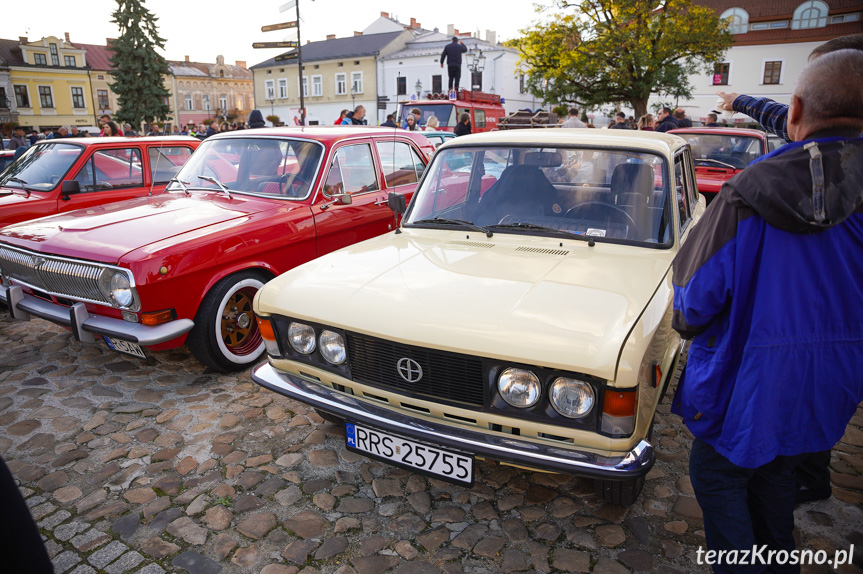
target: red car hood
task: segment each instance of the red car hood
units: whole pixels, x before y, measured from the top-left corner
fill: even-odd
[[[223,194],[196,193],[190,197],[173,193],[151,197],[134,199],[88,208],[11,225],[0,230],[0,241],[35,251],[108,263],[116,263],[127,253],[159,241],[273,208],[273,201],[235,195],[231,201]]]
[[[729,180],[743,170],[720,169],[696,167],[695,173],[698,191],[704,193],[711,193],[715,194],[719,192],[722,184]]]

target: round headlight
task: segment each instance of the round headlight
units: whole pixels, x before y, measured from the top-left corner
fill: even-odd
[[[316,346],[315,331],[311,326],[299,323],[293,322],[289,325],[288,334],[289,343],[293,349],[302,354],[308,355],[314,351]]]
[[[321,354],[326,361],[334,365],[339,365],[345,362],[346,358],[346,350],[343,337],[338,333],[329,330],[325,330],[321,333],[319,341]]]
[[[539,378],[532,372],[527,370],[512,368],[507,368],[500,376],[498,380],[498,390],[502,398],[509,404],[515,407],[524,408],[531,407],[537,403],[541,395],[541,388]]]
[[[595,395],[592,386],[585,382],[573,379],[560,377],[555,380],[550,387],[550,401],[554,409],[563,416],[570,418],[580,418],[588,414],[592,409],[595,403]]]
[[[116,305],[123,308],[130,308],[134,300],[132,293],[130,281],[126,275],[122,273],[114,273],[110,280],[109,287],[111,296]]]

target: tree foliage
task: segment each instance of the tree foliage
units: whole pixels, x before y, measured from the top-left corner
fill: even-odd
[[[145,0],[116,0],[118,7],[112,14],[112,22],[118,24],[120,35],[110,46],[114,53],[110,60],[113,67],[113,82],[109,86],[118,96],[118,110],[115,119],[139,127],[142,122],[151,123],[156,119],[167,120],[171,108],[165,101],[172,94],[164,85],[163,78],[170,73],[168,62],[155,49],[164,49],[165,40],[159,36],[156,24],[158,19],[144,6]]]
[[[572,103],[587,107],[593,107],[612,102],[629,102],[639,116],[646,113],[648,99],[652,92],[677,97],[690,97],[692,88],[686,76],[695,72],[709,69],[733,43],[733,36],[712,9],[693,4],[692,0],[557,0],[553,6],[537,8],[537,13],[547,13],[547,20],[521,31],[524,36],[511,42],[521,53],[521,65],[526,67],[527,86],[531,93],[548,101]]]

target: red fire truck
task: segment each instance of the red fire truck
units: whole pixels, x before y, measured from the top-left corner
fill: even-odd
[[[451,99],[445,94],[429,94],[423,99],[399,102],[399,125],[403,125],[405,118],[410,111],[415,108],[420,110],[421,114],[419,126],[425,126],[429,118],[433,115],[437,117],[439,123],[437,129],[441,131],[453,131],[462,112],[470,113],[472,133],[486,132],[497,129],[500,119],[506,115],[499,95],[467,90],[458,90],[457,99]]]

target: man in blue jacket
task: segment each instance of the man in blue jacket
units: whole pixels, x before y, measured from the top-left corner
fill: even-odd
[[[463,42],[460,42],[457,36],[453,36],[451,43],[444,47],[440,60],[442,69],[445,61],[448,61],[448,90],[458,92],[461,73],[462,55],[467,49]]]
[[[787,116],[787,133],[793,142],[767,155],[725,184],[674,260],[674,328],[692,341],[687,366],[673,402],[673,411],[681,415],[695,438],[690,455],[690,477],[703,513],[708,549],[734,551],[712,566],[715,572],[763,572],[764,564],[742,566],[731,561],[760,559],[754,548],[794,551],[795,468],[813,452],[828,450],[841,438],[863,395],[863,309],[856,294],[863,294],[863,161],[863,109],[859,105],[863,80],[863,51],[841,50],[818,57],[800,75]],[[799,572],[800,567],[790,562],[784,566],[773,563],[771,572]]]

